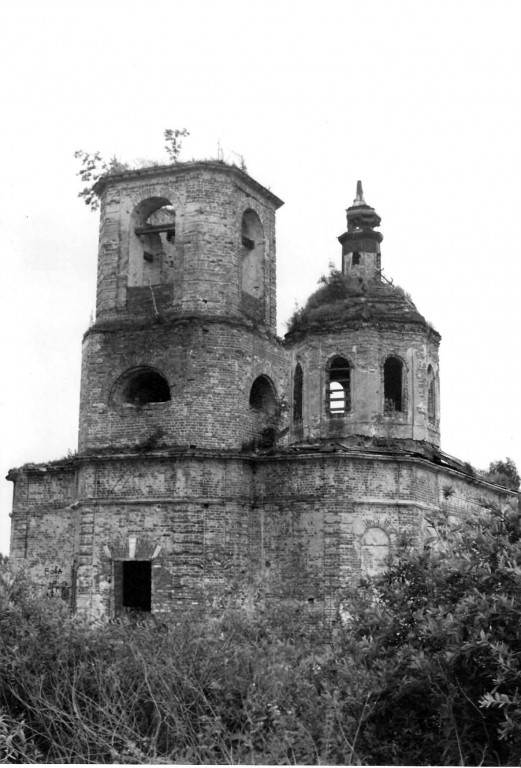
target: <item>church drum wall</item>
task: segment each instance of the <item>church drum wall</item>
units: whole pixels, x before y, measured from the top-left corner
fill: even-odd
[[[168,445],[196,445],[200,447],[240,449],[243,442],[251,441],[256,435],[257,419],[249,404],[250,387],[257,376],[266,375],[274,382],[279,402],[285,393],[284,350],[276,341],[262,333],[233,323],[214,322],[201,318],[138,329],[98,332],[91,330],[84,342],[79,444],[80,452],[122,448],[145,442],[161,430],[160,443]],[[138,406],[114,403],[114,387],[121,375],[130,369],[142,365],[151,366],[164,375],[170,387],[171,401]]]
[[[421,325],[397,323],[393,324],[361,323],[355,327],[329,333],[309,333],[299,340],[289,344],[292,356],[292,372],[299,362],[303,368],[304,382],[303,417],[301,424],[292,425],[293,439],[339,438],[351,434],[389,436],[400,439],[426,440],[439,446],[439,417],[435,425],[429,425],[427,414],[428,383],[427,368],[430,363],[438,375],[439,370],[438,347],[439,337]],[[330,417],[326,412],[326,369],[328,361],[337,354],[344,357],[351,363],[351,411],[342,417]],[[388,355],[396,355],[404,361],[406,368],[404,386],[405,411],[388,416],[383,413],[383,363]]]

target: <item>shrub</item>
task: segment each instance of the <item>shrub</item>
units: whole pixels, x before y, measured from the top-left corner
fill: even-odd
[[[61,601],[40,598],[22,574],[14,575],[6,564],[0,568],[0,760],[9,761],[71,763],[196,763],[450,765],[517,765],[521,751],[521,546],[521,524],[517,510],[508,508],[477,513],[460,522],[442,518],[430,522],[435,534],[424,548],[405,539],[386,571],[346,592],[332,621],[298,599],[268,602],[262,582],[239,595],[231,587],[202,612],[185,612],[177,621],[157,629],[149,625],[92,625],[67,615]]]
[[[512,490],[518,491],[521,483],[521,479],[514,461],[508,457],[503,461],[490,462],[488,471],[484,473],[486,479]]]
[[[4,573],[2,591],[3,609],[0,622],[0,703],[18,740],[22,735],[32,745],[24,756],[26,762],[40,762],[35,757],[43,754],[43,762],[222,763],[316,763],[319,759],[349,762],[353,748],[339,745],[335,729],[336,698],[330,683],[321,677],[330,662],[331,650],[318,626],[306,619],[306,609],[297,604],[251,610],[231,604],[204,617],[189,614],[163,632],[147,626],[89,625],[78,619],[70,619],[54,601],[36,597],[23,578]],[[353,721],[361,706],[353,699]]]

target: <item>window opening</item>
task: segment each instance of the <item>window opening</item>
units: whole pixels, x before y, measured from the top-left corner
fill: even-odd
[[[401,412],[403,409],[403,364],[401,360],[396,357],[389,357],[384,364],[384,413],[391,414],[396,411]]]
[[[141,237],[148,235],[159,235],[164,234],[166,242],[173,242],[175,239],[175,211],[172,205],[165,204],[152,212],[147,218],[143,225],[135,227],[135,234]]]
[[[293,417],[295,421],[301,421],[303,412],[303,373],[301,365],[297,363],[294,376],[293,399]]]
[[[115,398],[117,402],[138,406],[142,406],[148,404],[166,402],[171,400],[171,395],[168,383],[164,377],[156,371],[149,369],[140,369],[129,374],[123,377],[123,382],[119,387]]]
[[[249,402],[250,407],[258,411],[263,411],[269,414],[275,413],[276,407],[276,401],[272,385],[266,376],[259,376],[254,382],[250,391]]]
[[[329,414],[333,416],[342,416],[351,410],[350,375],[350,366],[348,361],[341,357],[334,358],[329,367],[328,385],[327,392],[327,404]]]
[[[358,252],[353,252],[352,257],[352,266],[356,266],[360,264],[360,253]]]
[[[151,612],[151,592],[152,576],[151,561],[122,561],[122,599],[121,606],[124,611],[131,612],[137,611],[146,612]]]
[[[434,424],[436,416],[436,402],[435,381],[432,366],[429,365],[427,373],[429,381],[428,390],[428,419],[429,423]]]
[[[366,574],[371,576],[380,573],[385,569],[390,552],[390,542],[388,534],[383,530],[377,527],[369,527],[366,531],[363,537],[362,548],[362,562],[363,570]]]
[[[133,228],[136,237],[131,246],[131,261],[129,277],[129,284],[133,286],[139,285],[143,286],[167,282],[172,278],[174,262],[175,248],[176,223],[175,210],[169,201],[165,198],[153,198],[145,199],[138,205],[133,214]]]
[[[249,209],[242,215],[241,232],[242,252],[241,271],[241,287],[244,292],[257,299],[261,298],[264,293],[264,235],[261,222],[255,211]]]

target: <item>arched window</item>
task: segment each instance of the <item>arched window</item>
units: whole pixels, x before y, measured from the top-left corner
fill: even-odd
[[[267,376],[261,375],[255,379],[250,391],[249,404],[252,409],[256,411],[262,412],[268,415],[274,415],[276,411],[276,399],[273,385]]]
[[[430,364],[427,369],[428,391],[428,398],[427,402],[428,420],[429,424],[435,425],[436,420],[436,383],[432,366]]]
[[[241,238],[242,244],[241,271],[241,287],[244,292],[257,299],[261,298],[264,294],[264,236],[261,222],[255,211],[248,209],[242,216]]]
[[[398,357],[392,356],[387,358],[384,364],[384,411],[387,415],[396,412],[400,412],[404,410],[403,384],[403,363]]]
[[[301,421],[303,413],[303,373],[301,365],[298,363],[295,369],[294,375],[293,394],[293,417],[294,421]]]
[[[372,576],[382,572],[385,568],[387,559],[390,553],[390,540],[388,534],[380,528],[376,527],[370,527],[365,531],[362,542],[362,569],[365,574]]]
[[[138,406],[166,402],[171,399],[170,388],[166,379],[157,371],[151,368],[145,366],[131,370],[123,375],[116,383],[113,394],[113,401],[119,404],[124,404]]]
[[[173,274],[175,234],[175,210],[168,199],[159,197],[152,197],[141,202],[134,211],[131,218],[129,281],[129,286],[142,286],[153,285],[166,282],[171,282]]]
[[[255,443],[263,448],[270,448],[276,443],[277,435],[277,427],[276,423],[277,409],[277,403],[276,392],[273,384],[269,378],[265,375],[261,375],[254,380],[250,392],[249,401],[252,432],[252,436]]]
[[[334,357],[329,365],[328,370],[326,401],[326,405],[329,415],[334,416],[343,416],[351,410],[351,373],[349,361],[342,357]]]

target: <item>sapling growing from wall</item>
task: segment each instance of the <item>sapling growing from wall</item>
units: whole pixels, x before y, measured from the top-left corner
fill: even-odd
[[[83,150],[79,150],[74,153],[74,157],[81,161],[81,167],[77,174],[86,185],[77,195],[83,199],[86,205],[92,210],[97,210],[99,206],[99,200],[94,190],[95,185],[103,175],[119,173],[130,169],[129,165],[120,161],[115,155],[108,161],[104,160],[99,152],[89,153]]]
[[[165,149],[171,162],[176,163],[178,162],[180,153],[182,148],[182,139],[190,135],[189,131],[185,128],[180,129],[167,129],[164,131]]]
[[[103,176],[136,169],[143,166],[143,162],[136,162],[132,164],[125,162],[114,156],[107,160],[97,151],[92,153],[77,149],[73,156],[80,161],[81,167],[77,174],[85,185],[78,195],[92,211],[99,208],[98,196],[94,190],[96,184]],[[165,149],[171,163],[177,163],[182,149],[182,139],[190,135],[186,128],[180,129],[168,129],[164,130]],[[155,164],[152,162],[146,162],[147,167]]]

